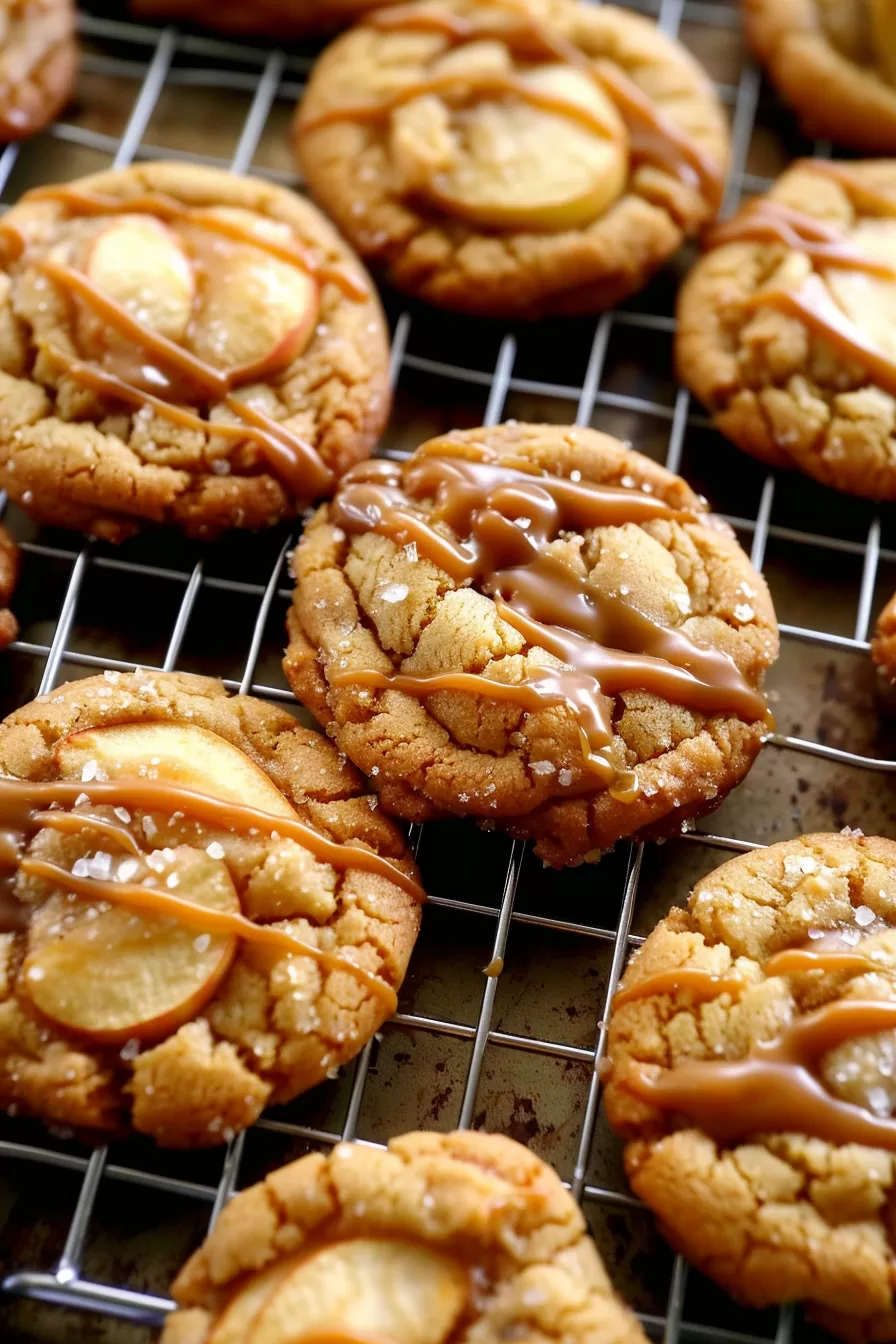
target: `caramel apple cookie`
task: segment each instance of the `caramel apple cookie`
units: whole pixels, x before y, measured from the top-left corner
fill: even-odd
[[[872,660],[880,672],[888,681],[896,683],[896,594],[894,594],[882,610],[878,618],[870,649]]]
[[[383,0],[130,0],[130,10],[135,17],[195,23],[224,33],[267,36],[281,40],[293,39],[313,33],[329,31],[352,22],[366,12],[380,5]]]
[[[277,1170],[239,1195],[223,1210],[212,1232],[176,1278],[172,1291],[179,1309],[168,1318],[160,1344],[293,1344],[300,1339],[387,1340],[392,1344],[444,1344],[448,1339],[492,1344],[509,1339],[561,1339],[570,1344],[647,1344],[638,1322],[614,1293],[581,1212],[552,1169],[521,1145],[502,1136],[468,1132],[412,1133],[390,1140],[387,1151],[341,1142],[327,1156],[315,1152]]]
[[[266,1104],[288,1101],[350,1060],[392,1012],[418,929],[422,893],[402,835],[368,796],[358,775],[321,736],[302,727],[288,713],[246,696],[229,697],[219,682],[196,675],[108,673],[64,686],[11,715],[0,728],[0,879],[4,896],[0,942],[0,1106],[82,1130],[117,1133],[132,1128],[169,1147],[213,1146],[253,1122]]]
[[[18,578],[19,566],[19,552],[15,542],[5,527],[0,523],[0,650],[16,638],[18,631],[17,622],[8,607]]]
[[[673,832],[686,818],[712,810],[747,772],[769,728],[761,678],[777,654],[777,630],[769,593],[731,533],[682,479],[599,431],[513,423],[451,434],[423,445],[406,463],[364,463],[345,479],[335,499],[312,518],[294,555],[295,589],[284,668],[292,686],[341,749],[368,775],[388,811],[411,820],[466,814],[536,841],[536,853],[556,867],[594,859],[622,838]]]
[[[848,1341],[896,1341],[896,1252],[891,1241],[896,1172],[896,842],[848,832],[805,836],[733,858],[697,883],[686,909],[673,909],[632,959],[612,1006],[605,1097],[609,1122],[626,1141],[625,1162],[633,1190],[653,1209],[672,1245],[735,1297],[755,1307],[805,1299],[816,1319]]]
[[[840,163],[804,159],[786,171],[767,195],[750,202],[731,220],[718,225],[708,237],[709,250],[688,275],[679,297],[676,354],[680,377],[709,408],[719,429],[739,447],[773,465],[798,468],[823,483],[855,495],[896,500],[896,171],[896,160]]]
[[[72,0],[4,0],[0,7],[0,141],[20,140],[44,128],[56,115],[68,99],[77,74],[78,52],[75,34],[75,12]]]
[[[588,313],[604,309],[641,287],[678,246],[717,212],[729,149],[724,114],[707,76],[686,51],[647,20],[622,9],[561,0],[417,0],[376,12],[331,45],[315,66],[295,122],[294,145],[310,189],[363,256],[378,264],[394,286],[448,308],[483,315],[533,317],[543,313]]]
[[[147,522],[176,524],[193,536],[210,537],[232,527],[265,527],[331,492],[340,473],[371,451],[388,414],[388,341],[378,298],[361,265],[315,208],[283,187],[194,165],[151,162],[29,192],[0,222],[5,272],[0,274],[0,485],[36,519],[119,541]]]
[[[743,0],[746,37],[783,100],[797,113],[805,133],[868,152],[896,153],[896,16],[888,0],[768,0]]]

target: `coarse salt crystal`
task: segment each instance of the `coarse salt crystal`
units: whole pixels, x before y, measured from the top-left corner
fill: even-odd
[[[573,781],[573,771],[567,768],[559,770],[558,779],[561,786],[566,787],[570,785]]]
[[[131,814],[125,807],[114,807],[114,814],[119,820],[125,824],[131,823]]]
[[[392,604],[400,602],[407,598],[409,591],[408,585],[400,583],[394,583],[387,586],[379,595],[383,601]]]
[[[98,769],[98,762],[94,759],[90,759],[83,765],[81,778],[82,782],[88,782],[96,778]]]
[[[862,905],[856,908],[854,917],[857,924],[862,927],[866,927],[874,921],[874,913],[868,906]]]
[[[418,551],[416,542],[410,542],[402,547],[402,553],[409,562],[414,563],[418,562]]]
[[[555,766],[550,761],[544,760],[530,762],[530,767],[533,772],[540,775],[549,775],[555,773]]]
[[[579,482],[582,478],[582,472],[578,469],[573,469],[570,473],[570,480],[574,482]]]
[[[206,852],[209,857],[216,860],[224,859],[225,853],[224,847],[217,841],[211,841],[206,847]]]
[[[204,933],[196,937],[193,941],[193,946],[196,951],[200,953],[204,953],[210,945],[211,939],[210,934]]]
[[[116,879],[123,882],[130,881],[136,874],[139,868],[139,864],[137,860],[133,858],[125,858],[118,866],[116,874]]]

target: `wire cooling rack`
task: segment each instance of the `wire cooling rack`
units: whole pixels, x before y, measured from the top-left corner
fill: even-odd
[[[802,478],[770,474],[723,443],[671,375],[673,270],[620,310],[597,318],[514,328],[461,321],[388,296],[396,411],[382,451],[397,456],[442,429],[515,417],[598,425],[688,476],[728,518],[770,580],[785,642],[770,688],[780,727],[749,779],[706,825],[660,847],[624,846],[597,866],[557,875],[543,870],[521,844],[450,822],[413,835],[431,901],[397,1015],[341,1077],[274,1113],[218,1153],[168,1154],[138,1140],[87,1150],[69,1134],[9,1117],[0,1130],[0,1317],[3,1339],[146,1341],[169,1308],[165,1285],[233,1192],[285,1159],[345,1138],[373,1144],[412,1127],[482,1126],[510,1132],[552,1161],[584,1207],[613,1279],[656,1339],[725,1344],[783,1344],[812,1337],[792,1310],[752,1314],[735,1306],[658,1241],[648,1214],[629,1192],[600,1107],[600,1071],[610,1002],[630,950],[698,877],[726,856],[804,830],[853,826],[894,834],[893,745],[876,701],[865,641],[873,613],[896,584],[896,531],[890,511],[828,493]],[[141,665],[222,674],[229,688],[294,705],[279,666],[289,588],[286,560],[293,539],[282,531],[201,548],[164,533],[142,537],[117,550],[34,527],[11,505],[6,518],[23,543],[26,567],[16,602],[23,633],[0,664],[0,711],[5,712],[69,678]],[[253,172],[299,186],[284,143],[287,120],[314,55],[310,50],[283,51],[82,14],[85,65],[69,117],[29,144],[0,152],[0,188],[7,203],[28,186],[138,159],[165,157]],[[666,0],[641,6],[706,62],[732,115],[733,159],[724,208],[764,186],[793,153],[828,151],[801,143],[740,48],[736,8],[700,0]],[[480,969],[497,958],[505,965],[500,977],[485,978]]]

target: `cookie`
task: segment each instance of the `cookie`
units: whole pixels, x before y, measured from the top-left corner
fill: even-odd
[[[382,0],[250,0],[188,0],[130,0],[130,9],[135,18],[161,19],[194,23],[219,31],[237,35],[262,35],[282,40],[293,39],[312,33],[328,31],[350,23],[366,12],[378,6]]]
[[[493,1344],[510,1339],[541,1339],[562,1337],[567,1344],[647,1344],[634,1317],[614,1293],[581,1212],[552,1169],[519,1143],[502,1136],[468,1132],[414,1133],[391,1139],[387,1151],[341,1142],[327,1156],[315,1152],[277,1170],[241,1193],[223,1210],[212,1232],[176,1278],[172,1291],[179,1308],[167,1321],[160,1344],[290,1344],[297,1339],[387,1339],[394,1344],[441,1344],[450,1338]]]
[[[892,12],[884,0],[747,0],[743,8],[746,38],[783,100],[796,112],[806,136],[826,139],[870,153],[896,153],[896,61]]]
[[[878,618],[874,634],[871,641],[871,658],[881,674],[890,682],[896,682],[896,594],[894,594],[882,610]]]
[[[778,651],[771,597],[732,534],[681,478],[598,431],[513,423],[451,434],[423,445],[407,463],[366,463],[347,476],[333,503],[322,507],[309,523],[293,558],[296,581],[284,668],[291,685],[336,743],[369,776],[387,810],[410,820],[465,814],[536,842],[536,854],[556,867],[594,859],[624,837],[665,834],[715,807],[748,770],[769,728],[761,678]]]
[[[358,261],[314,207],[283,187],[213,169],[175,163],[147,163],[29,192],[0,222],[6,272],[0,274],[0,485],[37,520],[119,542],[146,523],[173,523],[195,537],[212,537],[231,527],[267,527],[330,492],[340,473],[371,451],[388,415],[388,344],[385,323],[375,291]]]
[[[310,189],[359,252],[376,264],[395,287],[442,306],[473,314],[532,318],[544,313],[593,313],[637,290],[718,208],[729,148],[724,114],[707,76],[686,51],[647,20],[626,10],[565,0],[415,0],[374,14],[333,43],[315,65],[294,125],[294,147]]]
[[[626,1142],[625,1164],[633,1190],[652,1208],[672,1244],[727,1291],[754,1307],[804,1299],[826,1327],[848,1340],[896,1341],[896,1259],[890,1235],[896,1168],[896,842],[849,832],[805,836],[733,858],[697,883],[686,909],[675,909],[654,929],[623,975],[610,1020],[605,1099],[609,1121]]]
[[[67,101],[77,76],[78,52],[75,34],[75,12],[72,0],[8,0],[0,12],[0,141],[23,139],[43,129],[57,114]]]
[[[421,890],[402,834],[377,808],[358,775],[321,736],[300,726],[287,712],[246,696],[230,697],[213,678],[165,673],[112,673],[68,684],[13,713],[0,731],[0,1106],[97,1135],[137,1131],[170,1148],[218,1145],[255,1120],[265,1105],[285,1102],[329,1076],[355,1055],[393,1010],[419,926]]]
[[[679,296],[676,353],[679,376],[708,407],[718,428],[740,448],[772,465],[796,468],[838,490],[877,499],[896,499],[896,343],[892,334],[896,309],[896,161],[838,163],[804,159],[786,171],[767,195],[750,202],[708,236],[709,249],[689,274]]]
[[[8,607],[18,578],[19,566],[19,552],[15,542],[5,527],[0,524],[0,650],[16,638],[18,631],[17,622]]]

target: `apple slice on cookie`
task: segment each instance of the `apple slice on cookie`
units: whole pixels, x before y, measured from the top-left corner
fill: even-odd
[[[297,1344],[305,1338],[357,1333],[399,1344],[439,1344],[450,1335],[469,1298],[468,1274],[455,1258],[426,1246],[394,1239],[355,1238],[326,1246],[299,1257],[274,1288],[244,1336],[245,1344]],[[231,1333],[219,1337],[216,1330],[209,1344],[234,1344]]]
[[[295,818],[296,812],[264,771],[247,755],[218,734],[198,726],[143,722],[81,731],[62,740],[54,755],[62,779],[110,779],[134,778],[181,786],[283,817]]]

